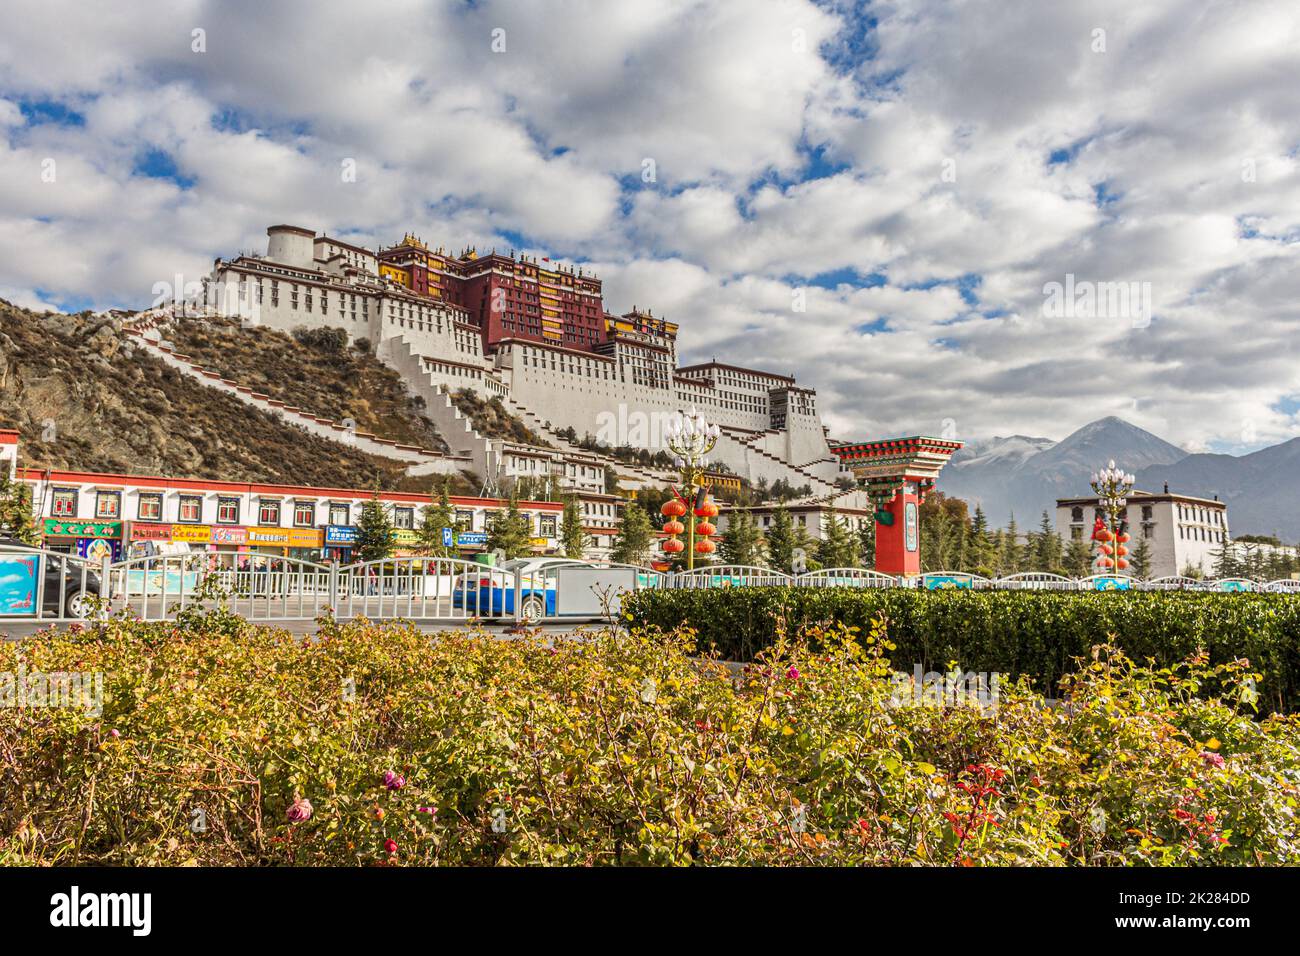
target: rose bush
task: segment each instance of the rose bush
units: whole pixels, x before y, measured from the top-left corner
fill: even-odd
[[[0,708],[0,863],[15,864],[235,865],[758,864],[886,865],[1075,864],[1282,864],[1299,862],[1300,726],[1294,716],[1256,717],[1239,691],[1253,675],[1245,661],[1210,665],[1202,654],[1174,667],[1141,667],[1110,646],[1097,647],[1064,682],[1064,706],[1050,707],[1023,682],[1001,686],[995,709],[900,700],[887,659],[888,637],[880,621],[862,633],[836,624],[781,638],[744,667],[696,657],[690,631],[592,631],[582,641],[500,640],[473,631],[425,635],[408,626],[325,622],[312,640],[193,614],[177,626],[116,620],[77,634],[46,634],[0,647],[0,670],[104,672],[103,713],[49,708]]]

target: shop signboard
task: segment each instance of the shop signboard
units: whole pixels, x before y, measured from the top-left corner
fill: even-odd
[[[324,546],[351,547],[357,541],[357,527],[349,525],[327,525],[324,529]]]
[[[225,544],[232,544],[239,545],[248,543],[248,529],[240,526],[211,526],[211,542],[218,545]]]
[[[248,544],[271,545],[293,548],[315,549],[321,547],[323,535],[319,529],[306,528],[254,527],[248,529]]]
[[[173,524],[171,531],[171,540],[175,542],[207,544],[212,541],[212,526],[195,524]]]
[[[100,538],[79,538],[75,549],[77,555],[92,562],[100,563],[106,560],[117,562],[122,559],[122,542],[116,539]]]
[[[44,536],[51,537],[99,538],[101,539],[120,538],[122,533],[122,523],[118,521],[81,521],[49,518],[43,521]]]
[[[463,547],[482,546],[486,544],[487,538],[486,532],[460,532],[456,539],[457,545]]]
[[[133,542],[138,541],[172,541],[172,526],[168,524],[146,523],[133,523],[130,527],[129,540]]]

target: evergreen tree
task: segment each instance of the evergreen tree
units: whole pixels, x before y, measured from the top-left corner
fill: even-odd
[[[1092,573],[1091,568],[1093,558],[1091,542],[1081,535],[1077,537],[1072,537],[1063,557],[1062,573],[1071,577],[1086,577]]]
[[[1000,532],[997,553],[996,575],[1000,577],[1017,573],[1024,570],[1024,548],[1019,541],[1019,532],[1017,523],[1012,513],[1008,526],[1004,532]]]
[[[791,574],[795,544],[795,535],[790,513],[783,507],[778,507],[773,510],[771,523],[765,535],[769,566],[773,569]]]
[[[857,532],[858,546],[858,556],[861,566],[865,568],[875,568],[875,519],[873,513],[862,518]]]
[[[39,535],[33,513],[31,488],[24,482],[11,480],[6,471],[0,471],[0,534],[16,540],[26,545],[34,547],[39,544]]]
[[[455,536],[457,529],[454,509],[449,499],[445,481],[442,485],[437,506],[425,505],[421,511],[421,520],[418,528],[416,549],[421,555],[437,558],[455,557],[458,553],[455,543]],[[443,534],[444,528],[451,528],[453,536],[452,546],[445,545]]]
[[[518,506],[518,498],[513,493],[508,501],[507,509],[494,515],[490,525],[486,546],[487,551],[492,552],[500,550],[507,561],[531,553],[531,533],[528,518],[521,513]]]
[[[610,558],[615,562],[642,566],[647,564],[650,559],[650,553],[654,540],[654,530],[646,513],[636,502],[628,502],[624,507],[622,518]]]
[[[1151,570],[1151,550],[1149,542],[1146,537],[1140,537],[1136,544],[1129,553],[1129,571],[1132,576],[1139,579],[1145,579],[1149,577]]]
[[[360,561],[373,561],[389,557],[393,551],[394,528],[386,510],[380,501],[377,488],[370,499],[363,503],[354,548]]]
[[[762,566],[765,559],[764,539],[752,514],[744,510],[734,510],[729,512],[727,530],[719,537],[718,554],[721,561],[726,564],[750,566]]]
[[[990,533],[987,518],[982,509],[982,505],[977,504],[972,524],[967,552],[967,566],[964,570],[992,578],[995,574],[994,566],[997,558],[994,536]]]
[[[1061,573],[1063,553],[1063,543],[1059,535],[1054,531],[1048,512],[1044,510],[1041,517],[1039,529],[1033,541],[1033,566],[1028,570],[1056,573]]]
[[[566,499],[561,523],[560,536],[562,549],[565,556],[572,559],[582,559],[589,537],[583,532],[581,510],[577,497],[570,496]]]
[[[852,567],[858,566],[858,548],[857,543],[832,507],[826,515],[822,538],[818,546],[816,554],[818,564],[825,568]]]

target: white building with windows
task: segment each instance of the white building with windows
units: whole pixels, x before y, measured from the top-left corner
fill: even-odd
[[[1130,556],[1140,541],[1146,540],[1151,556],[1150,578],[1178,575],[1188,568],[1195,568],[1209,578],[1214,574],[1215,554],[1231,541],[1226,504],[1218,500],[1171,493],[1167,487],[1158,494],[1134,489],[1127,497],[1127,507],[1120,516],[1128,522],[1130,538]],[[1104,505],[1096,496],[1057,499],[1055,525],[1057,531],[1067,543],[1072,539],[1090,540],[1096,517],[1106,517]]]

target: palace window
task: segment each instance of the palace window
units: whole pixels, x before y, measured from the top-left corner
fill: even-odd
[[[120,514],[120,492],[113,492],[99,491],[96,496],[95,518],[103,519],[118,518]]]
[[[543,537],[555,537],[557,528],[556,516],[552,515],[542,515],[539,520],[539,534]]]
[[[331,503],[329,507],[329,524],[334,525],[347,525],[349,522],[349,516],[350,506],[346,504],[335,503]]]
[[[237,524],[239,520],[240,504],[240,499],[233,497],[219,497],[217,505],[217,523],[222,524]]]
[[[457,510],[455,520],[457,527],[462,529],[471,530],[473,527],[473,512],[468,510]]]
[[[280,501],[272,499],[259,499],[259,524],[263,526],[278,526],[280,523]]]
[[[161,519],[162,509],[162,495],[158,493],[141,493],[138,497],[138,519],[145,521],[157,521]]]
[[[409,507],[399,507],[394,509],[394,528],[408,530],[413,528],[413,509]]]
[[[202,497],[195,495],[183,495],[179,498],[178,511],[178,521],[184,523],[197,523],[201,521],[202,503]]]
[[[294,525],[298,527],[309,527],[313,526],[315,519],[315,503],[311,501],[295,501],[294,506]]]
[[[77,517],[77,491],[73,489],[55,489],[53,493],[52,514],[57,517]]]

